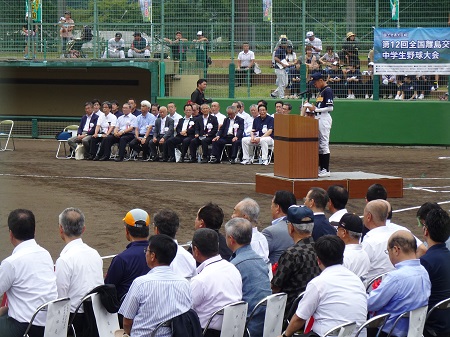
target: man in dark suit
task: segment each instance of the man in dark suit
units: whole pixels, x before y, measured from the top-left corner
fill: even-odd
[[[176,136],[171,137],[167,141],[167,146],[169,157],[169,162],[175,162],[175,148],[177,144],[182,144],[182,146],[180,162],[184,162],[184,158],[186,154],[189,147],[190,141],[194,138],[195,134],[195,119],[192,115],[192,105],[187,103],[184,107],[185,118],[180,118],[176,127]]]
[[[68,143],[72,150],[75,151],[77,144],[82,143],[84,147],[84,157],[88,159],[90,156],[89,152],[90,148],[90,140],[95,130],[98,119],[98,115],[93,113],[93,102],[85,102],[85,110],[86,114],[81,118],[80,124],[77,132],[77,136],[72,137],[68,139]]]
[[[159,158],[157,154],[157,145],[159,148],[161,153],[162,149],[163,156],[162,157],[163,161],[168,161],[168,155],[167,140],[174,135],[174,120],[167,116],[168,111],[165,106],[161,106],[159,110],[159,117],[156,119],[155,124],[152,143],[151,141],[149,145],[151,152],[151,161],[159,161]]]
[[[197,162],[196,157],[196,151],[199,145],[202,145],[203,154],[201,163],[207,163],[208,161],[209,151],[208,147],[212,142],[213,138],[216,136],[218,129],[218,122],[216,117],[210,114],[210,108],[208,104],[201,104],[201,111],[202,115],[196,118],[195,125],[195,134],[194,138],[190,143],[190,152],[191,158],[189,162],[192,163]]]
[[[230,163],[234,165],[237,155],[239,146],[240,146],[243,135],[244,129],[244,119],[236,115],[237,110],[235,106],[228,106],[226,110],[228,117],[224,121],[220,129],[217,133],[217,135],[212,141],[212,145],[211,158],[210,163],[221,163],[221,155],[224,148],[226,144],[231,144]]]

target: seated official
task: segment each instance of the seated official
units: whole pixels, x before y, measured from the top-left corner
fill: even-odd
[[[217,133],[217,136],[213,138],[212,143],[212,156],[210,162],[213,163],[221,163],[221,155],[224,148],[226,144],[231,144],[232,146],[229,160],[231,164],[235,164],[235,162],[240,144],[243,136],[244,128],[244,120],[236,115],[236,107],[232,106],[227,106],[227,113],[228,117],[224,121],[221,127]]]
[[[159,161],[159,157],[157,153],[157,147],[162,153],[162,161],[168,161],[168,155],[167,140],[173,136],[174,132],[174,120],[167,116],[168,112],[167,108],[165,106],[161,106],[159,110],[159,115],[157,119],[156,117],[154,131],[152,140],[149,144],[151,155],[150,161]]]
[[[151,107],[151,103],[147,100],[141,101],[141,114],[137,118],[137,126],[135,129],[135,138],[130,142],[130,146],[134,152],[134,155],[138,155],[141,150],[142,152],[142,160],[146,161],[149,157],[149,143],[152,138],[150,135],[152,132],[155,122],[156,118],[153,114],[149,113]]]
[[[93,102],[85,102],[85,110],[86,114],[81,118],[80,124],[77,131],[77,135],[68,139],[68,144],[73,152],[75,150],[78,144],[83,144],[84,152],[84,156],[89,159],[90,141],[91,138],[94,133],[97,123],[98,119],[98,115],[93,113]]]
[[[133,35],[134,39],[129,50],[127,54],[128,58],[150,58],[150,51],[148,47],[148,43],[146,39],[142,37],[140,32],[135,32]]]
[[[99,145],[100,142],[100,147],[104,139],[112,133],[115,127],[117,121],[117,117],[110,111],[112,106],[110,102],[107,101],[102,104],[103,115],[99,117],[95,130],[95,131],[91,139],[90,146],[90,155],[93,160],[99,160],[100,158],[98,154],[100,150]]]
[[[177,252],[177,245],[172,238],[164,234],[161,234],[150,237],[148,247],[144,250],[148,266],[152,269],[146,275],[136,278],[133,282],[118,312],[123,315],[123,322],[124,332],[134,337],[145,337],[150,336],[157,326],[161,323],[165,322],[190,310],[192,304],[192,300],[189,283],[186,279],[174,273],[169,266],[175,257]],[[156,336],[160,337],[167,336],[170,331],[171,327],[163,327],[157,330]]]
[[[260,145],[262,153],[262,165],[269,165],[268,154],[268,150],[269,146],[273,146],[274,142],[273,138],[274,136],[274,118],[267,114],[267,107],[261,104],[258,108],[259,116],[253,120],[253,124],[252,133],[250,137],[244,137],[242,140],[243,160],[241,164],[245,165],[253,163],[249,154],[251,145],[255,146]]]
[[[167,146],[169,158],[169,162],[175,162],[175,148],[177,144],[182,144],[181,149],[181,155],[180,162],[184,162],[185,157],[189,147],[191,141],[195,135],[195,119],[192,115],[193,110],[191,104],[186,104],[184,107],[184,112],[185,116],[182,118],[180,118],[176,127],[176,135],[172,137],[167,140]]]
[[[210,114],[210,108],[208,104],[201,104],[201,111],[202,115],[196,118],[195,123],[195,135],[190,144],[190,152],[191,158],[189,162],[192,163],[197,162],[197,158],[196,154],[198,146],[202,145],[202,163],[208,163],[209,151],[208,146],[212,143],[212,139],[216,136],[218,129],[218,123],[217,118]]]
[[[115,35],[115,37],[108,40],[108,48],[104,53],[102,57],[103,58],[119,58],[124,59],[125,55],[124,51],[125,43],[123,39],[122,38],[122,33],[118,32]]]

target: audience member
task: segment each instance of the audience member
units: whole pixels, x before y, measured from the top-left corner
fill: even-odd
[[[208,228],[200,228],[194,234],[192,242],[192,246],[193,256],[200,265],[197,269],[198,274],[191,279],[191,287],[193,303],[192,307],[198,314],[200,321],[201,327],[205,328],[207,322],[214,312],[226,305],[242,299],[242,280],[241,275],[236,267],[219,255],[219,238],[217,232]],[[211,322],[208,330],[204,336],[207,337],[219,337],[222,323],[222,317],[218,314]]]
[[[129,144],[130,148],[134,151],[132,157],[136,158],[140,151],[142,151],[142,160],[145,161],[149,159],[149,143],[151,138],[149,134],[153,134],[153,128],[155,124],[156,119],[154,115],[149,112],[151,107],[151,103],[147,100],[141,101],[141,114],[137,118],[136,123],[137,125],[135,129],[135,137]]]
[[[271,294],[270,284],[267,269],[267,265],[262,258],[255,253],[250,244],[252,240],[252,225],[247,219],[237,217],[228,221],[225,225],[225,229],[228,247],[234,252],[230,261],[240,272],[242,281],[242,300],[248,303],[248,310],[247,317],[249,317],[257,303]],[[247,327],[248,327],[251,336],[262,336],[264,327],[265,310],[261,307],[253,316]]]
[[[123,39],[122,38],[122,33],[118,32],[116,34],[115,32],[115,37],[108,40],[108,46],[102,57],[103,58],[119,58],[124,59],[125,57],[124,49],[125,47],[125,43]]]
[[[198,162],[197,157],[197,149],[201,144],[202,148],[202,158],[201,163],[208,163],[209,159],[209,146],[216,135],[218,130],[218,123],[217,118],[210,114],[210,108],[208,104],[201,104],[201,111],[202,115],[195,120],[195,135],[190,144],[190,153],[191,157],[189,162],[191,163]]]
[[[317,187],[313,187],[308,191],[307,195],[304,200],[304,205],[310,208],[314,213],[314,228],[312,232],[312,238],[316,241],[322,236],[327,234],[336,235],[336,230],[328,221],[325,216],[325,209],[329,199],[327,193],[324,189]]]
[[[417,91],[417,84],[413,81],[412,80],[410,75],[405,75],[402,81],[398,83],[399,87],[397,93],[395,97],[395,100],[413,100],[418,98]]]
[[[296,297],[305,290],[308,283],[321,272],[317,263],[317,257],[314,251],[314,241],[311,235],[314,225],[314,215],[311,209],[304,206],[292,205],[288,210],[287,215],[288,231],[294,242],[294,245],[287,249],[281,256],[278,262],[278,267],[271,282],[273,293],[283,292],[287,294],[287,300],[285,312],[285,318],[290,319],[290,317],[286,317]]]
[[[347,213],[343,215],[338,223],[337,234],[345,243],[344,259],[343,266],[356,274],[363,282],[366,280],[370,265],[370,260],[368,255],[362,248],[360,242],[363,225],[361,218],[355,214]]]
[[[218,129],[220,129],[226,117],[220,111],[220,104],[217,102],[212,102],[211,104],[211,108],[210,112],[212,116],[216,117],[218,121]]]
[[[286,56],[286,50],[288,43],[286,38],[282,38],[279,47],[277,47],[275,51],[273,61],[274,59],[274,66],[276,78],[277,89],[276,89],[269,95],[273,98],[279,97],[280,99],[284,99],[285,91],[284,93],[286,87],[288,83],[288,76],[285,69],[288,65],[285,60]]]
[[[286,217],[289,207],[296,204],[296,200],[295,196],[292,192],[280,190],[275,193],[271,203],[271,209],[272,219],[271,225],[263,229],[262,233],[267,239],[269,250],[269,257],[270,263],[274,264],[278,262],[279,258],[283,252],[295,243],[289,234],[288,229],[288,225]]]
[[[347,99],[355,99],[358,94],[359,96],[361,85],[361,73],[353,64],[349,64],[345,72],[347,91],[347,95],[348,93]]]
[[[329,73],[331,71],[333,63],[337,62],[336,65],[339,66],[339,57],[337,53],[334,50],[333,46],[327,46],[326,48],[326,52],[319,60],[319,64],[324,65],[325,69],[324,68],[325,73]]]
[[[249,136],[251,132],[251,130],[253,126],[253,118],[249,114],[244,111],[244,109],[243,104],[242,106],[240,102],[233,102],[232,105],[236,107],[236,115],[244,120],[244,128],[245,132],[244,134],[245,136]]]
[[[131,114],[132,114],[137,117],[141,114],[141,110],[137,109],[137,105],[136,102],[137,102],[135,98],[129,98],[128,101],[129,106],[130,104],[131,110]]]
[[[100,157],[99,154],[101,150],[101,144],[103,140],[112,133],[115,127],[117,121],[117,117],[111,112],[112,104],[107,101],[102,103],[103,116],[99,116],[95,130],[90,142],[90,158],[94,160],[99,160]]]
[[[320,57],[320,55],[322,51],[322,40],[316,37],[313,31],[310,31],[306,33],[305,46],[311,46],[312,52],[316,57],[317,62],[318,61]]]
[[[249,43],[244,41],[243,46],[243,50],[239,53],[237,58],[238,66],[236,70],[236,86],[247,85],[247,80],[250,86],[253,81],[251,81],[253,69],[255,62],[255,56],[254,52],[249,49]]]
[[[169,47],[171,48],[172,54],[172,58],[176,61],[186,61],[187,59],[186,51],[188,46],[187,42],[189,41],[187,39],[182,37],[182,32],[180,31],[176,31],[175,35],[175,39],[173,40],[167,38],[163,38],[165,42],[169,43]]]
[[[207,82],[206,79],[199,79],[197,82],[197,87],[195,91],[191,94],[191,97],[190,101],[199,105],[200,106],[203,104],[211,103],[213,101],[209,99],[205,99],[204,92],[205,91],[207,86]]]
[[[346,93],[347,95],[345,84],[345,76],[339,65],[338,61],[334,61],[331,65],[331,69],[328,72],[327,83],[329,87],[333,90],[334,98],[345,97]]]
[[[139,337],[150,336],[157,326],[161,323],[165,322],[190,310],[192,303],[191,293],[188,281],[171,270],[170,265],[175,257],[177,252],[177,245],[171,237],[162,234],[151,236],[148,242],[148,246],[144,251],[146,260],[148,265],[151,270],[145,275],[139,277],[134,280],[118,312],[124,316],[124,332],[134,337]],[[170,327],[163,327],[157,330],[156,336],[167,336],[170,332]]]
[[[309,282],[306,288],[305,294],[299,304],[296,312],[292,318],[288,327],[281,337],[290,337],[303,326],[310,317],[314,317],[314,322],[312,326],[312,333],[322,336],[329,330],[341,324],[349,322],[356,322],[358,327],[367,320],[367,299],[364,285],[357,276],[342,265],[345,245],[341,239],[334,235],[327,235],[322,237],[315,243],[314,247],[317,257],[317,262],[322,273]]]
[[[348,32],[346,35],[346,40],[343,45],[342,47],[342,51],[343,57],[342,55],[341,59],[344,59],[345,64],[349,65],[353,65],[358,70],[360,66],[359,53],[358,45],[356,39],[356,35],[352,32]]]
[[[153,138],[151,142],[149,142],[149,148],[151,152],[151,156],[150,161],[156,162],[160,160],[157,150],[159,147],[159,152],[161,155],[163,161],[169,161],[168,154],[167,140],[174,136],[174,123],[173,119],[167,116],[168,111],[165,106],[161,106],[159,110],[159,115],[156,119],[153,134]]]
[[[337,226],[342,216],[347,213],[346,206],[349,196],[347,189],[340,185],[331,185],[327,190],[328,200],[327,206],[329,211],[333,214],[329,218],[329,223],[337,229]]]
[[[168,116],[169,117],[174,120],[174,126],[175,128],[178,124],[178,122],[182,117],[176,110],[176,106],[174,102],[170,102],[167,104]]]
[[[192,114],[192,105],[187,103],[184,107],[184,117],[180,118],[175,130],[177,134],[167,140],[167,146],[169,158],[169,161],[173,161],[172,158],[175,158],[175,147],[181,143],[181,154],[179,162],[184,162],[186,154],[188,150],[190,143],[194,137],[195,133],[195,120]]]
[[[397,231],[391,235],[386,246],[387,255],[395,269],[389,272],[377,288],[371,291],[368,297],[368,310],[376,312],[379,314],[388,313],[390,314],[382,330],[382,336],[389,334],[394,336],[403,337],[407,335],[409,323],[409,318],[402,318],[395,326],[392,332],[390,332],[397,318],[404,313],[418,308],[427,305],[430,294],[431,285],[427,271],[416,257],[417,244],[413,236],[409,231]]]
[[[81,118],[79,128],[78,126],[77,135],[68,139],[68,144],[74,152],[78,144],[82,144],[84,157],[88,158],[90,156],[89,152],[90,148],[90,140],[95,131],[98,119],[98,115],[93,113],[93,104],[90,102],[85,102],[85,110],[86,114]]]
[[[147,39],[143,38],[140,32],[135,32],[133,35],[134,39],[129,50],[127,54],[128,58],[150,58],[150,51],[149,49]]]
[[[0,294],[6,293],[9,305],[0,308],[0,336],[5,337],[12,337],[23,336],[28,325],[37,307],[47,302],[57,298],[56,278],[52,259],[48,251],[37,244],[35,240],[35,216],[31,211],[24,209],[16,209],[9,214],[7,222],[9,233],[9,239],[14,248],[12,254],[1,262],[0,269]],[[43,336],[46,319],[46,311],[40,311],[35,318],[29,334],[31,336]]]

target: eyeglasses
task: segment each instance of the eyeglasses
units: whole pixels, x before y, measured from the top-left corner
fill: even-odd
[[[144,253],[145,255],[148,251],[150,255],[150,253],[154,253],[156,252],[149,250],[151,249],[146,248],[144,249]]]

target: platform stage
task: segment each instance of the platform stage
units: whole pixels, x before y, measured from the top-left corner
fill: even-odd
[[[290,191],[299,199],[304,198],[311,187],[320,187],[326,190],[330,185],[341,185],[349,191],[349,198],[354,199],[361,198],[365,198],[368,187],[374,183],[382,184],[386,189],[390,198],[399,198],[403,197],[403,179],[400,177],[396,177],[376,174],[363,172],[332,172],[330,177],[311,179],[293,179],[276,176],[272,173],[265,174],[263,173],[256,173],[256,192],[260,193],[273,195],[278,190],[285,190]]]

